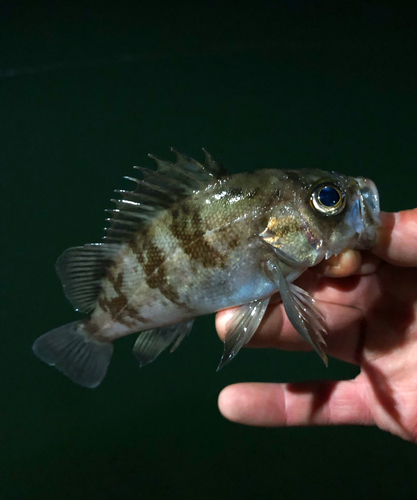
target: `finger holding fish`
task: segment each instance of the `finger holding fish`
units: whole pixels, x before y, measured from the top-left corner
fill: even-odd
[[[377,232],[377,236],[373,252],[385,261],[397,266],[406,267],[417,267],[417,254],[416,250],[417,244],[417,208],[393,213],[381,212],[381,225]]]
[[[310,270],[328,277],[341,278],[347,277],[353,275],[365,275],[374,273],[381,263],[382,259],[369,251],[361,251],[350,249],[345,249],[340,254],[331,256],[330,258],[321,262],[316,266],[311,268]]]

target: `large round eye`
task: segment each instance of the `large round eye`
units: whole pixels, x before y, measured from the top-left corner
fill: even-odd
[[[312,193],[311,198],[311,204],[316,210],[325,215],[335,215],[340,213],[345,208],[345,195],[337,185],[330,183],[324,183],[317,186]]]

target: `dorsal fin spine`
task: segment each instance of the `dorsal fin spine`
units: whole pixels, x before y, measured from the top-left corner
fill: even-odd
[[[148,156],[154,160],[157,164],[158,168],[157,172],[164,172],[170,169],[173,170],[184,177],[194,182],[202,182],[194,176],[193,176],[191,172],[187,171],[183,168],[178,165],[171,162],[166,161],[154,155],[150,154]],[[195,162],[202,168],[201,164]]]
[[[157,163],[157,170],[152,170],[137,166],[133,168],[139,170],[144,178],[140,179],[129,176],[123,177],[137,184],[133,191],[115,190],[122,197],[118,200],[112,200],[116,205],[116,209],[107,210],[112,216],[106,220],[109,224],[104,239],[108,242],[122,243],[131,240],[137,232],[144,228],[157,214],[219,179],[227,173],[223,166],[215,160],[204,149],[205,159],[204,166],[195,160],[171,148],[176,156],[176,163],[163,160],[153,155],[148,155]]]
[[[149,183],[144,180],[140,179],[138,179],[128,176],[124,176],[125,179],[135,182],[137,185],[137,189],[139,186],[143,186],[155,191],[157,191],[165,194],[169,192],[165,189],[160,187]],[[134,167],[135,169],[140,170],[148,170],[141,167]]]

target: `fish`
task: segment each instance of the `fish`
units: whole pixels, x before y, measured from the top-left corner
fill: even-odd
[[[203,164],[171,148],[176,157],[175,163],[150,155],[157,162],[156,170],[134,167],[141,175],[125,178],[135,184],[133,190],[116,190],[115,208],[109,210],[106,233],[101,242],[68,248],[57,260],[56,269],[66,296],[77,311],[87,314],[84,318],[54,329],[36,339],[32,350],[43,361],[59,370],[77,384],[90,388],[97,387],[104,378],[113,353],[113,343],[117,338],[140,332],[133,349],[140,366],[147,365],[169,346],[172,353],[190,332],[195,318],[235,306],[227,328],[222,357],[218,369],[230,362],[255,333],[273,295],[279,293],[286,313],[293,326],[327,364],[325,349],[326,320],[311,296],[293,282],[307,269],[345,249],[370,249],[375,242],[380,212],[378,190],[371,180],[318,169],[289,170],[274,168],[262,169],[230,175],[222,164],[203,149],[206,158]]]

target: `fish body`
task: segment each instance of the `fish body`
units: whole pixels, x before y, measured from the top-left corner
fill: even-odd
[[[277,171],[259,171],[252,174],[244,173],[217,182],[185,199],[156,218],[153,223],[137,234],[134,239],[122,245],[104,281],[97,308],[90,320],[104,337],[112,340],[120,334],[114,331],[114,321],[118,322],[122,335],[195,317],[269,296],[276,290],[275,285],[265,278],[261,264],[274,251],[269,245],[265,245],[259,237],[267,225],[275,193],[285,173]]]
[[[135,191],[119,191],[121,198],[115,201],[117,207],[108,220],[109,228],[103,243],[70,248],[57,261],[57,270],[67,295],[77,310],[92,313],[88,318],[53,330],[39,338],[34,345],[34,352],[49,364],[54,365],[76,382],[88,387],[96,387],[104,376],[112,353],[112,342],[119,337],[142,331],[133,350],[142,365],[152,361],[170,344],[174,349],[189,332],[196,317],[234,306],[241,306],[230,324],[221,365],[231,360],[256,331],[272,295],[279,290],[287,313],[297,329],[326,361],[322,346],[325,329],[323,318],[310,296],[291,283],[308,268],[346,248],[369,248],[373,244],[379,220],[379,203],[377,191],[372,181],[314,169],[290,170],[269,169],[230,175],[207,152],[205,166],[178,152],[176,164],[157,159],[158,171],[142,170],[143,179],[129,178],[137,183]]]

